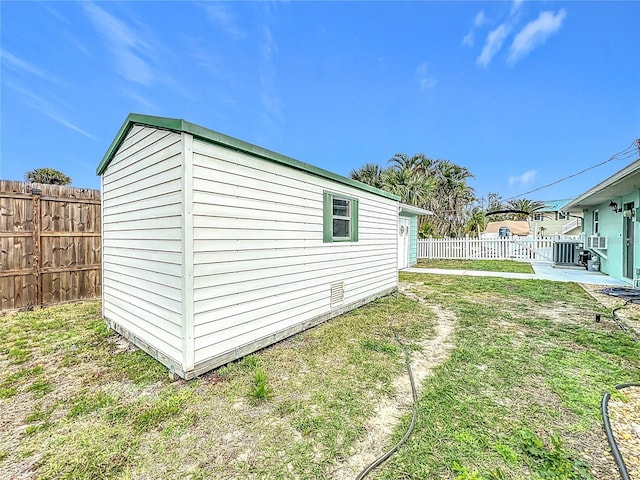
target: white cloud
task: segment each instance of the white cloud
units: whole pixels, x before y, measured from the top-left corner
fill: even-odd
[[[69,24],[70,23],[68,19],[50,6],[43,2],[39,5],[43,8],[49,13],[56,18],[61,21],[67,24]]]
[[[480,10],[476,15],[474,19],[474,27],[479,27],[483,25],[487,20],[486,16],[483,10]]]
[[[482,51],[478,57],[476,62],[479,66],[486,67],[488,66],[492,59],[498,52],[501,48],[504,41],[510,32],[511,31],[511,27],[505,23],[503,23],[489,33]]]
[[[236,40],[243,38],[246,36],[243,30],[238,25],[234,17],[224,5],[220,3],[209,3],[204,6],[209,20],[233,39]]]
[[[423,63],[416,68],[416,72],[421,92],[434,88],[437,84],[437,80],[430,74],[429,70],[429,66],[427,63]]]
[[[485,24],[487,20],[486,16],[483,10],[480,10],[476,15],[473,22],[473,26],[471,29],[463,39],[462,44],[466,46],[473,47],[475,43],[475,29]]]
[[[509,51],[508,62],[513,64],[537,47],[543,44],[549,37],[560,29],[566,16],[566,11],[563,9],[555,14],[550,11],[541,12],[537,19],[527,24],[515,37]]]
[[[4,61],[4,65],[16,71],[22,71],[47,80],[54,80],[55,78],[53,74],[18,57],[3,49],[0,49],[0,57]]]
[[[267,122],[273,125],[273,120],[282,123],[284,122],[283,103],[278,93],[276,80],[277,72],[275,61],[275,57],[279,50],[278,45],[268,25],[265,25],[262,30],[263,34],[262,40],[259,45],[260,59],[260,89],[259,96],[261,104],[264,109]]]
[[[512,15],[516,14],[519,10],[523,3],[523,0],[514,0],[512,6],[510,13],[510,15]]]
[[[150,51],[150,47],[136,31],[124,22],[100,7],[92,3],[83,3],[85,11],[96,28],[104,38],[115,60],[117,71],[127,80],[147,86],[151,85],[154,81],[155,76],[148,61],[143,58]]]
[[[475,39],[473,30],[472,30],[467,33],[467,34],[463,39],[462,44],[466,46],[473,47],[475,43]]]
[[[124,88],[122,92],[125,95],[138,104],[144,107],[147,112],[159,111],[158,107],[152,102],[145,97],[139,94],[133,90]]]
[[[58,123],[82,135],[92,139],[96,139],[96,137],[84,130],[65,118],[60,112],[59,110],[50,100],[43,98],[29,90],[11,82],[5,82],[5,84],[20,94],[23,101],[29,106],[40,113],[48,117]]]
[[[518,176],[510,176],[508,180],[509,187],[520,186],[526,186],[534,180],[537,175],[537,171],[533,170],[530,170]]]

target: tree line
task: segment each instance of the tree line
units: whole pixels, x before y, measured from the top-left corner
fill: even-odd
[[[370,162],[348,173],[350,178],[399,196],[404,203],[430,210],[434,215],[420,217],[419,231],[422,237],[458,237],[468,235],[478,235],[484,231],[487,221],[514,220],[525,220],[536,211],[544,207],[544,203],[525,199],[515,199],[504,202],[498,193],[489,193],[486,209],[479,201],[474,190],[467,182],[475,176],[467,168],[456,164],[448,160],[432,159],[421,153],[410,156],[403,153],[398,153],[388,160],[386,168]]]

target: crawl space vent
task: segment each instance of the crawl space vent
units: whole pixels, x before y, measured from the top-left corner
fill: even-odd
[[[332,307],[342,303],[344,299],[344,282],[340,282],[331,284],[331,291],[330,306]]]

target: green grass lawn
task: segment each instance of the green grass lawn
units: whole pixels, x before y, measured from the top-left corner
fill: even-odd
[[[451,269],[464,270],[485,271],[502,272],[525,273],[534,273],[533,269],[529,263],[510,260],[471,260],[423,259],[419,259],[416,266],[420,268],[428,268]]]
[[[0,409],[0,470],[13,478],[66,479],[332,478],[341,461],[351,455],[380,399],[393,398],[397,381],[405,375],[402,350],[395,341],[389,320],[414,353],[420,351],[422,342],[433,337],[438,320],[433,307],[455,314],[454,346],[448,358],[425,380],[420,394],[418,424],[405,446],[369,478],[506,479],[544,479],[615,478],[615,465],[607,458],[599,411],[600,396],[618,383],[636,380],[640,374],[640,353],[636,345],[611,322],[593,323],[593,312],[607,313],[576,285],[539,281],[401,274],[401,278],[422,303],[401,295],[387,297],[189,382],[170,382],[165,368],[144,353],[130,349],[103,325],[98,301],[0,316]],[[408,409],[388,442],[389,447],[402,436],[411,418]]]

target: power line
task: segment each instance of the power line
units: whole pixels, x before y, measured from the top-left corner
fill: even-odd
[[[608,159],[595,165],[589,167],[578,172],[537,188],[512,197],[506,199],[503,201],[508,201],[530,194],[557,184],[582,174],[588,171],[615,160],[624,160],[633,157],[637,155],[640,156],[636,151],[640,152],[640,139],[636,139],[626,148],[624,150],[613,155]]]

